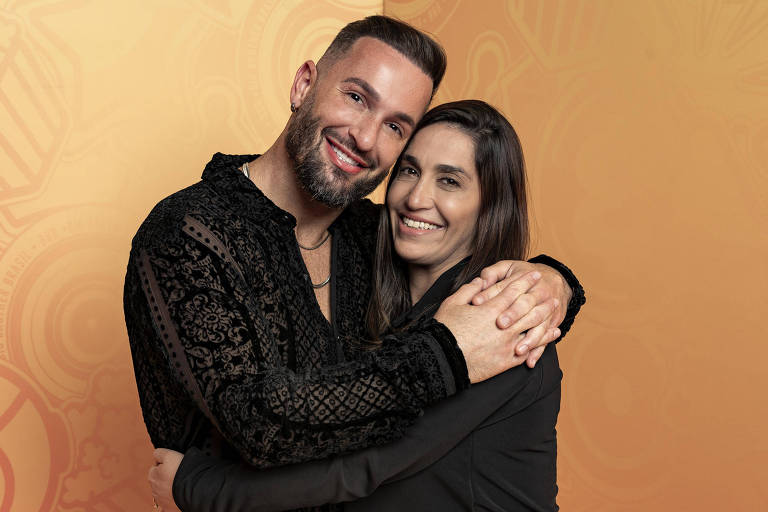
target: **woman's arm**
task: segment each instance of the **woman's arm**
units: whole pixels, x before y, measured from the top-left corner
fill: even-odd
[[[526,407],[535,400],[541,389],[545,373],[560,370],[540,363],[534,370],[521,366],[508,371],[484,383],[473,385],[471,389],[428,409],[412,428],[408,429],[404,438],[388,445],[364,450],[329,459],[265,470],[258,470],[248,465],[208,456],[193,448],[186,453],[175,476],[167,474],[164,488],[152,490],[167,494],[173,478],[173,497],[184,511],[273,511],[354,500],[369,495],[381,484],[410,476],[438,460],[495,411],[506,404],[506,410],[518,410]]]

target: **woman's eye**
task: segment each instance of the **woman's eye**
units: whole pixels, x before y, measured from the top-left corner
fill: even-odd
[[[458,181],[452,178],[448,177],[443,177],[440,181],[446,185],[447,185],[451,187],[457,187],[460,185]]]

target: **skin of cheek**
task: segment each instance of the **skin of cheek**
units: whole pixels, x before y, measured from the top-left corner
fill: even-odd
[[[422,214],[418,216],[438,221],[446,227],[433,234],[431,233],[418,237],[400,237],[397,232],[400,220],[398,215],[391,213],[399,208],[408,211],[402,207],[415,183],[410,186],[407,182],[394,182],[386,201],[390,208],[390,220],[393,226],[396,252],[407,262],[425,266],[448,267],[464,258],[471,253],[477,219],[479,212],[479,205],[471,204],[477,202],[470,191],[457,191],[435,190],[431,192],[433,212],[428,215]]]

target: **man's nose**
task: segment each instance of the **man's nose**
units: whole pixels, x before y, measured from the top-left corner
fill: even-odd
[[[350,128],[349,133],[354,140],[359,151],[365,153],[374,149],[379,131],[378,130],[379,124],[374,116],[366,115],[362,115],[355,125]]]

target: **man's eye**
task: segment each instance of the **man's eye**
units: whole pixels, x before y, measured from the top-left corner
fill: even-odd
[[[411,167],[403,167],[399,169],[398,174],[403,177],[414,177],[418,175],[417,171]]]
[[[393,130],[393,131],[399,135],[402,135],[402,131],[398,124],[392,123],[388,123],[388,127]]]
[[[362,102],[362,97],[356,93],[353,92],[348,94],[351,99],[356,102]]]

